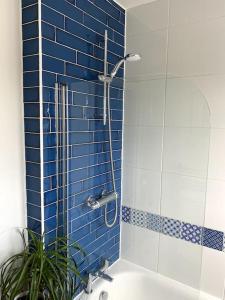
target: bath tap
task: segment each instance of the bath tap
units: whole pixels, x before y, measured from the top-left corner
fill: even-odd
[[[98,277],[110,282],[114,281],[113,280],[113,278],[107,274],[103,272],[99,271],[95,273],[96,275],[96,277]]]
[[[109,262],[106,260],[105,259],[103,267],[98,271],[93,273],[91,271],[88,275],[88,280],[87,285],[85,289],[85,293],[87,294],[91,294],[92,293],[92,289],[93,281],[97,278],[101,278],[106,281],[111,282],[113,281],[113,278],[104,272],[108,269],[109,265]]]

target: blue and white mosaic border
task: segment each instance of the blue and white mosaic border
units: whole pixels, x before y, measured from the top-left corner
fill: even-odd
[[[123,222],[142,227],[167,235],[193,243],[217,250],[224,251],[224,239],[225,233],[221,231],[216,230],[188,223],[178,220],[139,210],[135,209],[126,206],[122,206],[122,220]]]

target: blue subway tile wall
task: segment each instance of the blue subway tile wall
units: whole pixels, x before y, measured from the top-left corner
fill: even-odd
[[[225,251],[224,242],[225,244],[225,233],[214,229],[211,229],[193,224],[187,223],[180,220],[177,220],[155,214],[131,208],[132,207],[122,206],[122,220],[124,223],[131,224],[137,226],[142,227],[176,238],[180,239],[199,245],[207,247],[213,249],[221,251]]]
[[[43,89],[44,120],[49,120],[50,124],[54,123],[55,117],[49,105],[54,102],[54,85],[55,81],[69,85],[69,102],[68,106],[69,116],[68,124],[69,134],[69,153],[68,200],[68,232],[71,242],[76,241],[83,247],[87,254],[87,259],[82,265],[82,270],[91,270],[99,267],[105,257],[113,263],[119,256],[119,234],[120,230],[119,215],[116,224],[111,230],[104,225],[104,210],[91,211],[85,205],[85,201],[90,196],[99,197],[105,189],[112,190],[109,157],[108,127],[103,127],[103,87],[98,80],[98,74],[103,72],[104,66],[104,30],[108,30],[110,39],[108,57],[109,70],[124,54],[124,11],[112,2],[106,0],[98,1],[57,1],[42,0]],[[123,90],[123,69],[121,68],[117,82],[112,85],[111,92],[113,139],[113,151],[117,189],[120,194],[121,187],[121,165]],[[45,157],[50,157],[47,161],[52,163],[44,168],[44,178],[47,179],[45,197],[45,230],[56,235],[54,219],[56,195],[56,189],[51,187],[51,183],[56,171],[54,167],[55,159],[55,128],[50,127],[49,131],[44,137],[44,147]],[[109,207],[108,217],[112,221],[115,210],[113,203]],[[73,256],[79,259],[80,255],[75,252]]]
[[[124,11],[114,3],[105,0],[101,1],[88,1],[68,2],[42,1],[42,56],[39,52],[38,25],[38,8],[37,1],[23,1],[24,104],[25,140],[26,148],[27,196],[28,227],[38,233],[46,231],[46,242],[51,243],[57,235],[56,224],[62,224],[63,201],[60,195],[58,209],[56,204],[57,192],[56,169],[56,147],[54,89],[55,82],[68,83],[69,91],[69,177],[68,188],[68,231],[71,242],[78,241],[88,254],[87,259],[82,265],[82,271],[98,268],[102,259],[106,258],[113,262],[119,258],[119,235],[120,231],[119,216],[116,225],[111,229],[106,228],[104,221],[103,209],[93,212],[86,208],[84,204],[87,198],[91,195],[99,197],[104,189],[112,190],[109,157],[108,126],[104,127],[102,121],[103,109],[103,87],[97,80],[97,75],[103,71],[103,39],[104,30],[108,29],[110,38],[108,58],[109,70],[124,54],[124,35],[120,32],[124,24]],[[117,191],[121,191],[121,165],[123,90],[123,69],[121,68],[111,90],[113,141],[113,151]],[[40,55],[43,67],[43,84],[42,89],[43,99],[40,99],[39,65]],[[43,150],[41,144],[42,135],[40,123],[40,108],[43,112]],[[109,220],[113,219],[115,208],[111,203],[108,214]],[[43,165],[44,177],[41,179],[41,154],[43,154]],[[44,216],[41,216],[42,196],[44,201]],[[79,253],[73,253],[74,257],[79,258]],[[43,192],[40,188],[43,183]]]
[[[110,163],[108,126],[103,126],[103,86],[98,80],[98,74],[102,73],[104,68],[104,33],[107,28],[109,37],[108,48],[108,63],[109,71],[113,69],[114,64],[124,56],[124,41],[125,11],[112,0],[62,0],[58,1],[50,0],[23,0],[23,44],[24,66],[24,99],[27,184],[28,214],[28,226],[39,233],[43,230],[46,234],[46,241],[50,243],[58,235],[57,224],[61,226],[59,230],[63,231],[64,222],[63,217],[64,205],[62,189],[62,183],[57,181],[57,146],[55,103],[55,82],[68,85],[68,157],[67,208],[67,217],[68,235],[71,242],[78,241],[87,253],[87,258],[82,265],[82,271],[90,271],[99,267],[103,259],[108,259],[112,263],[119,258],[120,230],[120,213],[114,227],[110,229],[104,225],[104,209],[92,211],[84,205],[89,196],[100,197],[104,190],[112,191],[112,177],[110,171]],[[121,162],[123,107],[123,66],[111,86],[111,95],[113,150],[117,193],[121,194]],[[108,219],[112,221],[115,211],[115,204],[111,203],[108,208]],[[41,216],[41,200],[43,198],[44,216]],[[79,260],[81,255],[75,251],[73,255]],[[39,40],[43,51],[39,52]],[[38,69],[42,64],[42,70]],[[39,27],[41,31],[39,37]]]
[[[22,0],[22,19],[23,41],[23,67],[24,89],[24,117],[25,139],[26,171],[26,183],[28,227],[37,233],[41,233],[42,229],[41,226],[42,222],[41,217],[41,164],[40,135],[40,117],[39,80],[39,43],[38,38],[39,34],[38,23],[38,8],[37,1],[33,0]]]

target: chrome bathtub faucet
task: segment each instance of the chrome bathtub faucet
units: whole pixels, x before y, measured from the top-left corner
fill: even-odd
[[[89,272],[88,277],[89,275],[87,285],[85,289],[85,293],[87,294],[91,294],[92,293],[92,289],[93,281],[97,278],[101,278],[106,281],[111,282],[113,281],[113,278],[109,275],[105,273],[109,266],[109,261],[105,260],[104,263],[103,267],[98,271],[94,273],[90,273]]]

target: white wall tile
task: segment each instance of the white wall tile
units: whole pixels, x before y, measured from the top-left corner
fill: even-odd
[[[187,0],[189,1],[183,0],[171,0],[170,3],[170,25],[174,26],[175,25],[177,26],[182,24],[201,21],[205,21],[207,19],[220,17],[225,16],[225,1],[223,0]]]
[[[166,99],[165,120],[166,127],[167,126],[192,127],[210,127],[210,112],[208,103],[204,93],[201,91],[194,81],[189,78],[177,78],[173,79],[167,79]]]
[[[146,169],[154,171],[161,171],[162,155],[162,143],[163,131],[161,127],[144,127],[140,126],[139,128],[138,126],[138,135],[137,156],[137,167],[139,168]]]
[[[139,53],[142,58],[140,61],[127,63],[126,66],[126,78],[134,80],[142,80],[158,78],[165,77],[166,71],[166,58],[167,36],[167,30],[158,30],[145,34],[141,33],[128,38],[127,41],[127,53]]]
[[[224,156],[225,150],[225,129],[211,129],[210,144],[209,162],[209,166],[208,177],[212,179],[220,179],[225,180],[225,154]]]
[[[166,128],[164,136],[164,157],[163,170],[165,171],[177,173],[185,175],[194,176],[204,178],[207,176],[208,164],[209,140],[209,128]]]
[[[219,18],[221,19],[216,19],[205,22],[201,22],[184,26],[171,27],[169,31],[168,61],[168,76],[188,76],[206,74],[225,74],[225,64],[224,54],[225,50],[225,18]]]
[[[164,107],[165,99],[165,79],[161,79],[157,80],[153,80],[134,82],[126,82],[125,103],[125,124],[133,125],[150,126],[163,126]]]
[[[205,211],[206,185],[206,179],[204,179],[176,174],[170,173],[163,173],[162,182],[162,190],[161,211],[161,215],[181,220],[202,226],[204,222]]]
[[[123,191],[123,195],[122,199],[123,201],[123,205],[131,207],[134,207],[136,192],[136,169],[133,167],[127,164],[124,164],[123,167],[123,185],[122,187]]]
[[[210,120],[210,127],[225,128],[225,117],[224,119],[225,111],[225,100],[224,102],[225,94],[225,76],[221,75],[213,75],[209,76],[204,76],[194,77],[186,79],[190,81],[192,85],[196,87],[196,88],[205,98],[206,103],[207,103],[210,115],[209,114]],[[190,96],[189,101],[192,100]]]
[[[132,166],[136,166],[136,164],[137,158],[136,160],[137,152],[138,137],[137,132],[137,127],[133,126],[124,126],[124,132],[123,151],[123,159],[124,163]]]
[[[207,248],[203,248],[202,259],[201,285],[201,290],[207,293],[217,297],[222,300],[224,295],[223,293],[224,291],[225,265],[225,256],[223,252],[216,251],[212,249]]]
[[[213,228],[217,230],[220,230],[225,232],[225,181],[221,180],[215,180],[209,179],[207,183],[207,195],[206,199],[205,220],[205,226],[209,228]]]
[[[141,33],[147,33],[148,31],[152,31],[165,28],[168,26],[168,0],[158,0],[144,5],[140,5],[134,8],[129,9],[127,13],[127,34],[128,36]]]
[[[124,109],[124,124],[127,125],[133,126],[137,126],[139,120],[138,119],[138,108],[140,104],[142,101],[142,97],[139,93],[141,92],[141,90],[136,82],[126,82],[125,86],[125,90]]]
[[[135,226],[122,222],[121,225],[121,257],[123,258],[131,261],[131,258],[133,254],[134,235]]]
[[[200,284],[201,268],[202,248],[197,245],[186,242],[185,241],[165,236],[161,234],[160,236],[159,259],[159,267],[158,272],[164,275],[195,288],[199,288]]]
[[[160,213],[160,209],[161,187],[161,172],[155,172],[144,169],[137,169],[135,170],[136,176],[136,195],[135,199],[134,208],[158,214]]]
[[[158,257],[158,253],[159,233],[153,232],[143,228],[122,223],[122,252],[121,254],[122,258],[129,260],[134,263],[144,267],[150,270],[156,271],[157,269]]]

